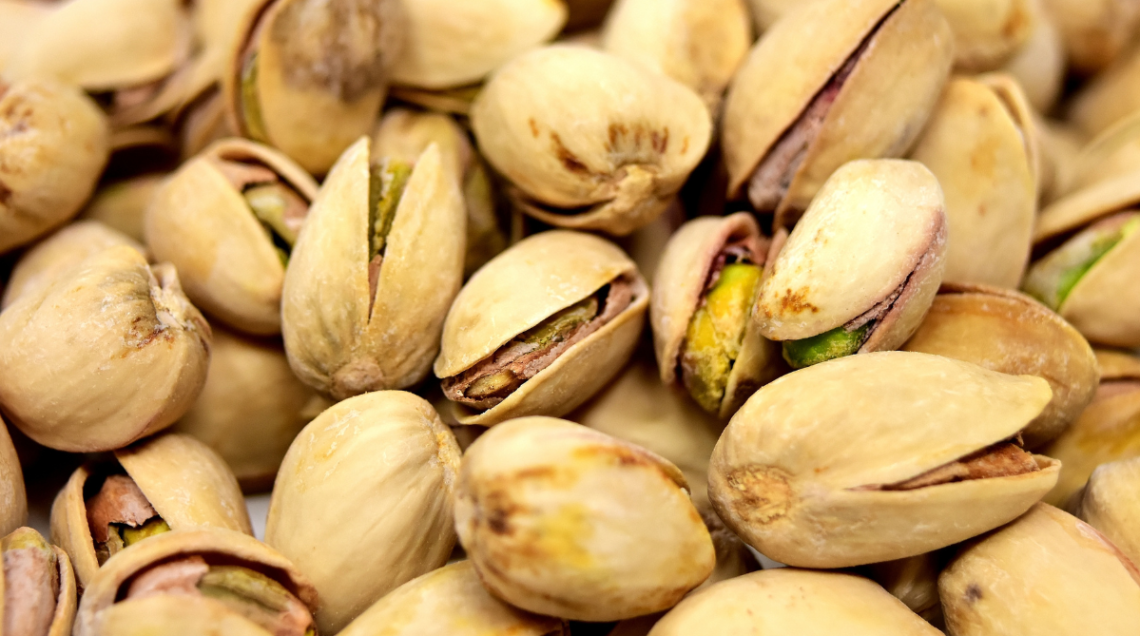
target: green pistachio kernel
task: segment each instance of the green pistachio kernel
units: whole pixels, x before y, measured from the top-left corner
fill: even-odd
[[[1136,215],[1121,224],[1111,221],[1107,224],[1097,224],[1080,233],[1060,247],[1047,255],[1031,268],[1027,276],[1024,288],[1026,292],[1054,310],[1059,310],[1078,283],[1103,257],[1125,238],[1140,228],[1140,215]]]
[[[298,602],[295,596],[276,581],[256,571],[240,566],[211,566],[208,571],[199,581],[197,587],[204,596],[220,601],[234,611],[256,623],[265,626],[273,625],[281,614],[291,611]]]
[[[242,119],[249,137],[254,140],[263,143],[268,143],[268,136],[264,121],[257,87],[258,71],[258,55],[254,53],[246,58],[241,71],[240,106]]]
[[[54,560],[54,554],[51,549],[49,544],[38,532],[31,528],[23,527],[14,531],[3,540],[2,550],[5,552],[12,550],[33,549],[39,550],[48,554]]]
[[[787,341],[783,343],[783,356],[793,369],[800,369],[833,359],[855,354],[864,343],[875,323],[871,321],[861,327],[850,331],[842,326],[816,336],[796,341]]]
[[[258,220],[269,232],[276,251],[283,265],[287,265],[291,250],[296,241],[297,233],[287,225],[285,217],[288,206],[287,195],[282,184],[267,184],[252,187],[243,192],[243,196]]]
[[[153,517],[138,528],[134,528],[127,526],[122,526],[119,531],[123,541],[124,547],[129,546],[148,538],[167,532],[172,530],[165,521],[159,517]]]
[[[396,211],[412,172],[412,165],[401,161],[386,159],[371,168],[369,211],[370,209],[370,227],[372,231],[370,238],[370,260],[384,254],[387,237],[391,230]]]

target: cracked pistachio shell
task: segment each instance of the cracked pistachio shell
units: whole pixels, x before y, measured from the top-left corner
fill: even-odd
[[[64,223],[76,214],[91,194],[109,156],[109,133],[105,119],[94,103],[76,89],[41,81],[9,83],[0,80],[0,224],[0,253],[29,242]]]
[[[747,213],[739,213],[724,217],[705,217],[689,221],[676,232],[664,248],[653,285],[651,315],[656,357],[659,363],[661,383],[684,390],[678,369],[688,327],[702,301],[712,269],[726,243],[748,239],[754,240],[761,251],[769,247],[752,216]],[[755,389],[776,378],[784,369],[780,356],[779,346],[758,334],[757,323],[749,317],[745,326],[739,355],[732,367],[717,416],[724,419],[730,416]],[[758,266],[763,267],[766,253],[757,254]]]
[[[87,587],[79,605],[73,636],[92,636],[116,633],[105,631],[104,621],[113,620],[118,613],[112,610],[135,575],[162,562],[195,555],[202,556],[209,562],[213,560],[252,569],[273,579],[313,611],[318,605],[317,591],[306,577],[285,556],[249,535],[224,529],[210,528],[190,530],[176,530],[158,535],[129,547],[105,563]],[[202,601],[190,599],[189,603],[197,605]],[[151,605],[155,611],[161,611],[161,606]],[[184,596],[178,596],[179,602],[187,602]]]
[[[996,636],[1014,633],[1026,636],[1133,635],[1140,624],[1140,572],[1120,551],[1095,529],[1076,518],[1045,504],[1038,504],[1018,520],[963,548],[939,579],[939,588],[950,636]]]
[[[78,218],[82,220],[97,221],[128,236],[139,243],[145,242],[144,231],[145,213],[155,192],[168,175],[160,173],[143,175],[107,185],[98,189]]]
[[[910,158],[926,165],[937,178],[945,197],[948,241],[944,279],[951,282],[988,284],[1011,288],[1018,287],[1028,263],[1037,201],[1037,143],[1024,129],[1031,116],[1020,88],[1008,76],[990,76],[984,79],[954,78],[949,82],[922,135],[916,143]]]
[[[1131,52],[1105,71],[1097,75],[1075,96],[1068,117],[1087,135],[1100,135],[1130,116],[1140,107],[1140,49]]]
[[[729,175],[728,197],[736,198],[773,147],[871,33],[870,42],[824,117],[776,210],[778,225],[791,225],[837,168],[854,159],[902,156],[911,145],[937,102],[951,66],[953,43],[949,27],[932,0],[819,0],[788,16],[760,39],[734,80],[728,93],[722,131],[724,152]]]
[[[1044,0],[1044,6],[1060,30],[1063,38],[1070,67],[1078,73],[1088,75],[1104,69],[1128,50],[1140,25],[1140,5],[1130,0]]]
[[[266,529],[266,542],[290,558],[313,583],[322,600],[315,617],[322,633],[335,634],[375,602],[404,583],[446,564],[455,542],[451,504],[461,454],[453,435],[428,402],[407,392],[381,391],[350,398],[328,409],[307,426],[294,441],[283,462],[274,487]]]
[[[93,487],[101,485],[103,476],[116,472],[119,467],[133,480],[160,517],[174,530],[212,527],[252,534],[251,524],[241,492],[232,472],[219,455],[200,442],[185,435],[168,434],[144,440],[114,452],[114,462],[86,464],[75,470],[52,504],[51,515],[52,541],[64,549],[71,558],[81,589],[89,586],[99,568],[94,542],[89,526],[86,499],[94,494]]]
[[[370,289],[370,141],[365,137],[348,149],[334,167],[310,209],[292,253],[283,288],[282,331],[291,367],[303,382],[337,400],[372,390],[405,388],[416,385],[427,376],[439,347],[439,337],[447,311],[462,284],[466,215],[458,181],[445,166],[438,145],[432,144],[418,158],[396,207],[376,285],[373,305]]]
[[[822,334],[842,326],[876,308],[902,290],[884,315],[879,317],[859,353],[897,349],[917,330],[939,287],[945,266],[946,230],[945,202],[936,177],[920,163],[900,160],[860,160],[845,165],[830,178],[792,232],[773,263],[768,264],[754,311],[760,335],[774,341],[798,340]]]
[[[1048,403],[1052,392],[1041,378],[1000,374],[971,364],[927,354],[903,352],[882,352],[832,360],[789,374],[757,391],[733,417],[711,456],[709,496],[725,524],[765,556],[796,567],[837,568],[898,559],[948,546],[1002,525],[1023,513],[1056,483],[1060,462],[1034,455],[1039,470],[1026,474],[973,479],[903,490],[887,490],[875,487],[901,483],[1016,436]]]
[[[715,551],[706,526],[690,500],[684,477],[674,465],[645,449],[564,420],[531,416],[493,427],[467,450],[460,473],[455,507],[456,527],[462,544],[481,579],[491,593],[527,611],[594,622],[621,620],[667,609],[710,576],[715,566]]]
[[[903,350],[938,355],[976,364],[990,370],[1013,375],[1035,375],[1048,380],[1053,393],[1050,404],[1021,432],[1026,448],[1036,448],[1062,434],[1080,415],[1093,399],[1099,380],[1097,360],[1087,341],[1068,323],[1033,299],[1014,291],[984,286],[944,285],[919,329],[904,346]]]
[[[1066,70],[1065,50],[1059,29],[1045,11],[1042,0],[1028,0],[1027,5],[1033,28],[1028,40],[1000,69],[1014,78],[1022,88],[1028,101],[1036,112],[1047,112],[1051,111],[1062,91]]]
[[[669,78],[641,68],[614,55],[579,46],[557,44],[525,53],[498,69],[476,99],[471,112],[472,127],[483,155],[511,184],[506,193],[527,214],[553,226],[600,231],[625,236],[660,215],[706,153],[711,135],[710,115],[700,98],[691,90]]]
[[[843,634],[850,636],[936,636],[940,633],[875,583],[864,578],[847,574],[782,568],[752,573],[711,586],[685,599],[659,621],[648,636],[685,636],[698,633],[707,636],[735,636],[741,634]]]
[[[51,545],[50,549],[54,554],[56,561],[56,573],[58,584],[58,591],[54,600],[54,609],[48,631],[39,634],[20,631],[9,632],[11,625],[4,616],[13,610],[7,604],[20,599],[20,590],[13,587],[13,582],[8,580],[3,567],[0,567],[0,626],[4,626],[6,635],[17,636],[70,636],[76,612],[77,600],[77,589],[71,563],[66,553],[57,546]],[[35,529],[24,527],[12,531],[0,541],[0,552],[6,551],[14,540],[23,543],[30,537],[37,543],[46,543]]]
[[[1078,516],[1103,534],[1135,563],[1140,563],[1140,456],[1126,460],[1104,464],[1093,472],[1078,504]]]
[[[339,633],[343,636],[372,636],[383,633],[387,636],[484,636],[488,634],[509,634],[513,636],[570,636],[569,626],[564,621],[553,617],[536,615],[514,608],[491,595],[483,586],[470,561],[461,561],[423,575],[401,586],[381,599]]]
[[[277,176],[279,182],[297,194],[306,205],[316,197],[317,185],[305,171],[284,155],[270,148],[242,139],[227,139],[214,144],[200,155],[180,167],[153,195],[145,219],[145,241],[157,260],[173,264],[177,269],[187,296],[200,308],[238,330],[257,335],[273,335],[280,332],[282,288],[286,270],[270,234],[256,216],[242,193],[226,176],[221,166],[224,161],[267,168]]]
[[[208,598],[182,595],[160,595],[122,601],[101,611],[91,636],[200,636],[204,635],[247,636],[274,636],[262,627]]]
[[[512,418],[533,415],[562,416],[577,408],[607,384],[631,356],[642,329],[649,302],[648,287],[630,258],[610,241],[591,235],[567,230],[551,230],[528,237],[501,253],[476,273],[455,298],[444,325],[440,353],[434,364],[435,375],[442,379],[456,376],[495,353],[499,348],[556,313],[596,293],[599,289],[623,275],[632,277],[633,297],[630,305],[602,328],[568,348],[557,359],[491,409],[477,413],[458,406],[460,424],[494,425]]]
[[[88,258],[48,286],[22,295],[0,314],[0,402],[16,427],[40,444],[73,453],[117,449],[171,425],[191,406],[205,382],[211,337],[209,325],[183,295],[174,268],[167,263],[150,267],[136,249],[117,245]]]
[[[28,513],[26,491],[20,461],[3,418],[0,418],[0,533],[6,534],[27,523]]]

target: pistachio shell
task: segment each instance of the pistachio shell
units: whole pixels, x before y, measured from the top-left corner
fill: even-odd
[[[1078,516],[1102,533],[1126,555],[1134,564],[1140,562],[1140,457],[1102,465],[1093,472],[1078,504]]]
[[[864,568],[867,576],[905,604],[908,608],[939,629],[944,629],[944,619],[937,584],[938,576],[945,564],[947,549],[892,561],[871,565]]]
[[[960,71],[971,73],[993,70],[999,67],[1027,44],[1035,29],[1036,22],[1045,18],[1034,11],[1030,0],[934,0],[936,4],[946,18],[955,36],[955,67]]]
[[[31,534],[35,542],[43,544],[52,551],[55,561],[54,566],[58,590],[53,601],[54,607],[47,631],[40,634],[12,631],[13,636],[70,636],[76,611],[77,593],[75,579],[71,564],[66,553],[56,546],[47,546],[42,536],[34,529],[24,527],[7,534],[2,541],[3,551],[9,550],[13,539],[23,540]],[[14,586],[14,581],[9,580],[4,567],[0,567],[0,624],[7,629],[20,629],[20,625],[13,625],[7,617],[13,610],[9,603],[21,601],[20,589]]]
[[[917,487],[896,486],[1016,436],[1050,401],[1049,385],[1039,377],[1002,375],[967,363],[920,353],[884,352],[834,360],[792,373],[758,390],[734,416],[713,453],[708,493],[724,522],[764,555],[791,566],[823,568],[844,567],[907,557],[950,545],[1004,524],[1024,512],[1056,483],[1059,465],[1048,457],[1034,456],[1036,471]]]
[[[1140,159],[1140,112],[1125,117],[1102,132],[1082,148],[1075,161],[1073,172],[1072,189],[1079,190],[1104,180],[1112,179],[1135,172],[1137,163]]]
[[[1077,72],[1090,74],[1105,68],[1127,50],[1140,24],[1140,6],[1129,0],[1045,0],[1044,5],[1061,31],[1070,65]]]
[[[1125,119],[1140,107],[1140,51],[1133,51],[1109,68],[1096,76],[1076,95],[1069,111],[1070,119],[1088,135],[1098,135]]]
[[[17,455],[3,418],[0,418],[0,533],[6,534],[26,524],[28,515],[26,492],[19,458]]]
[[[757,31],[762,34],[768,31],[775,22],[797,7],[808,4],[810,0],[749,0],[750,6]]]
[[[470,118],[480,149],[493,167],[513,184],[507,193],[525,213],[558,227],[599,230],[618,235],[625,235],[659,216],[707,151],[712,131],[708,112],[696,94],[669,78],[646,71],[618,57],[579,46],[557,44],[523,54],[497,70],[476,100]]]
[[[1042,203],[1051,203],[1072,190],[1077,168],[1078,156],[1087,140],[1083,134],[1074,127],[1052,120],[1035,117],[1041,162],[1040,178],[1039,180]]]
[[[266,530],[266,542],[286,555],[312,580],[323,601],[315,616],[322,633],[336,633],[391,590],[446,563],[454,545],[451,499],[461,454],[457,443],[428,402],[407,392],[383,391],[350,398],[324,412],[303,430],[287,452],[274,488]]]
[[[272,636],[270,632],[241,616],[208,599],[189,596],[162,595],[122,601],[111,606],[101,612],[92,636],[152,636],[158,634],[166,636],[199,636],[205,634],[224,634],[228,636]]]
[[[165,178],[165,174],[148,174],[103,186],[97,190],[78,218],[95,221],[124,234],[140,243],[144,241],[144,220],[146,210],[154,193]]]
[[[1033,26],[1028,41],[1002,66],[1002,71],[1015,78],[1024,91],[1028,101],[1037,112],[1050,112],[1062,91],[1066,68],[1065,50],[1059,29],[1045,12],[1042,0],[1029,0],[1026,4]]]
[[[1108,382],[1118,380],[1140,380],[1140,358],[1123,352],[1097,348],[1094,352],[1100,370],[1101,382]]]
[[[0,0],[0,68],[10,68],[13,57],[17,55],[28,37],[29,33],[33,32],[36,24],[52,12],[53,8],[48,3],[32,2],[25,0]]]

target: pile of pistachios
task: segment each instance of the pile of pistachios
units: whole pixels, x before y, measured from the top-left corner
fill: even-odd
[[[860,636],[1138,636],[1140,628],[1140,3],[1136,0],[0,0],[0,636],[715,636],[817,634]],[[268,518],[251,520],[247,496],[269,493]]]

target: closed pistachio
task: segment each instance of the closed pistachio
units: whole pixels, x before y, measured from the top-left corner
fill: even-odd
[[[445,321],[440,352],[433,368],[447,398],[459,404],[459,423],[489,426],[511,418],[532,415],[563,416],[583,403],[608,383],[634,351],[649,302],[648,287],[632,262],[620,249],[604,239],[574,231],[554,230],[531,236],[497,256],[475,274],[458,295]]]
[[[1036,112],[1051,112],[1062,91],[1066,68],[1065,50],[1059,29],[1045,11],[1044,0],[1029,0],[1026,4],[1033,27],[1028,40],[1000,69],[1014,78],[1022,88],[1028,101]]]
[[[11,438],[2,418],[0,418],[0,533],[8,533],[26,524],[28,515],[27,500],[21,465]]]
[[[79,216],[81,220],[97,221],[124,234],[139,243],[145,241],[144,232],[145,213],[155,192],[167,175],[160,173],[142,175],[106,185],[98,189]]]
[[[968,363],[921,353],[883,352],[835,360],[789,374],[756,392],[731,420],[712,455],[708,495],[724,523],[764,555],[790,566],[820,568],[846,567],[903,558],[945,547],[1004,524],[1024,512],[1056,483],[1060,462],[1022,450],[1018,434],[1050,402],[1049,384],[1038,377],[1004,375]]]
[[[41,81],[8,83],[0,79],[0,254],[27,243],[61,225],[76,214],[91,194],[109,155],[109,134],[106,121],[93,102],[75,89]]]
[[[50,544],[34,529],[22,526],[0,540],[0,632],[5,636],[69,636],[75,615],[77,598],[76,585],[71,565],[65,552]]]
[[[338,400],[372,390],[408,388],[425,379],[437,351],[444,318],[462,283],[466,215],[457,175],[446,165],[438,144],[431,144],[412,165],[396,159],[370,160],[370,141],[364,137],[345,152],[324,183],[306,219],[286,273],[282,301],[282,331],[290,364],[302,382]]]
[[[169,434],[142,441],[114,453],[114,458],[81,466],[72,475],[53,503],[51,514],[52,540],[66,551],[71,558],[81,588],[88,586],[98,570],[107,560],[131,545],[173,529],[215,527],[252,534],[250,520],[235,478],[222,459],[205,445],[185,435]]]
[[[174,268],[167,264],[149,267],[140,252],[124,245],[101,251],[78,264],[47,286],[24,293],[0,314],[0,402],[16,427],[41,445],[73,452],[113,450],[171,425],[192,405],[203,385],[207,369],[211,336],[207,323],[183,295]]]
[[[100,612],[97,626],[91,633],[97,636],[199,636],[203,634],[233,636],[276,636],[279,632],[273,632],[205,595],[169,594],[171,595],[144,596],[119,602]]]
[[[145,218],[146,242],[157,260],[171,263],[177,268],[186,293],[195,304],[235,329],[258,335],[273,335],[281,330],[281,290],[289,257],[318,186],[307,173],[285,156],[269,148],[241,139],[230,139],[215,143],[198,157],[186,163],[155,192]]]
[[[613,621],[666,610],[710,576],[715,564],[715,551],[707,529],[689,498],[684,477],[674,465],[647,450],[564,420],[531,416],[493,427],[467,450],[459,476],[455,512],[458,535],[483,584],[497,597],[528,611],[576,620]]]
[[[939,589],[950,636],[996,636],[1014,633],[1026,636],[1133,635],[1140,622],[1140,572],[1119,550],[1091,526],[1068,514],[1045,504],[1038,504],[1018,520],[985,537],[966,545],[939,578]]]
[[[863,160],[846,164],[829,179],[766,271],[754,309],[759,336],[783,343],[784,359],[796,369],[846,355],[898,349],[919,326],[936,293],[945,268],[946,224],[943,196],[936,177],[919,163],[899,160]]]
[[[728,93],[722,135],[729,176],[728,197],[738,198],[746,187],[748,198],[758,212],[776,212],[776,226],[792,226],[834,171],[855,159],[902,156],[914,141],[936,103],[951,66],[953,45],[950,29],[932,0],[819,0],[787,16],[762,37],[739,72]]]
[[[1104,464],[1095,470],[1089,480],[1077,505],[1077,513],[1080,518],[1101,532],[1135,564],[1140,562],[1140,456],[1126,460]]]
[[[1044,0],[1045,7],[1061,31],[1070,67],[1079,73],[1092,74],[1108,66],[1129,48],[1140,24],[1140,6],[1131,0]]]
[[[1135,50],[1089,81],[1074,98],[1068,114],[1071,121],[1075,124],[1086,134],[1092,136],[1102,134],[1134,113],[1140,106],[1140,50]]]
[[[908,608],[939,629],[945,627],[937,583],[938,577],[947,559],[946,550],[891,561],[873,564],[861,569],[867,577],[878,583],[887,591],[904,603]]]
[[[266,529],[266,542],[291,559],[313,583],[322,601],[315,617],[322,633],[335,634],[375,602],[404,583],[444,565],[456,541],[451,506],[460,457],[459,446],[430,404],[413,394],[385,390],[351,398],[326,410],[303,430],[288,450],[275,484]]]
[[[505,192],[522,211],[546,223],[567,228],[598,230],[617,235],[627,234],[660,216],[705,154],[711,138],[710,114],[695,92],[669,78],[641,68],[614,55],[579,46],[557,44],[523,54],[498,69],[475,101],[470,118],[480,149],[492,166],[510,182]]]

